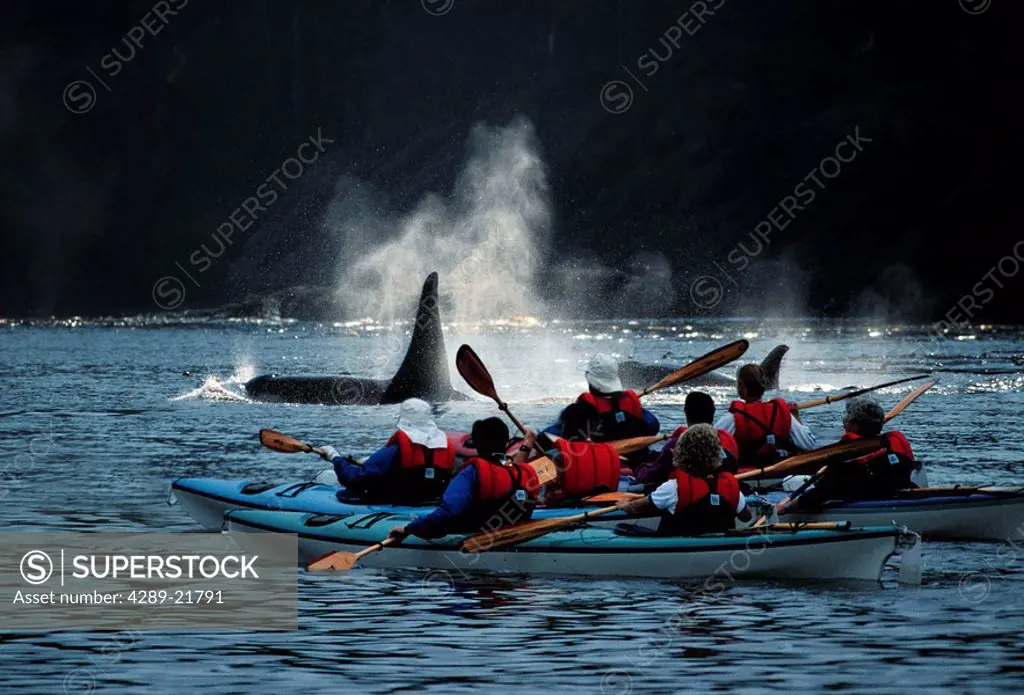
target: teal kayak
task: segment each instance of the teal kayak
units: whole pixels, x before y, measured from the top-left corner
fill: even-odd
[[[487,571],[592,576],[596,577],[704,578],[708,582],[728,583],[734,577],[785,579],[841,579],[878,580],[886,559],[896,551],[899,541],[907,535],[906,531],[892,526],[842,530],[773,531],[770,527],[754,533],[726,533],[689,537],[626,534],[614,528],[589,526],[553,533],[507,549],[476,553],[459,550],[463,536],[449,536],[431,541],[410,536],[400,546],[391,546],[363,558],[359,564],[374,567],[403,567],[445,571],[455,577],[468,572]],[[385,512],[337,515],[236,509],[225,514],[226,529],[232,532],[297,534],[302,565],[333,551],[357,552],[382,541],[393,527],[407,524],[412,518],[410,514]]]

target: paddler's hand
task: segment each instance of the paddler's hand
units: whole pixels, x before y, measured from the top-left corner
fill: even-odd
[[[797,421],[801,421],[799,413],[799,403],[795,402],[788,402],[787,404],[791,414]]]
[[[616,508],[629,514],[633,514],[635,509],[637,500],[619,500],[615,505]]]
[[[327,446],[319,447],[317,450],[321,457],[326,461],[331,462],[341,454],[333,447],[328,445]]]
[[[526,433],[521,445],[528,447],[532,449],[536,446],[537,440],[537,435],[536,431],[530,428],[526,428]]]
[[[388,539],[394,539],[394,544],[400,544],[409,534],[404,526],[400,526],[391,529],[388,534]]]
[[[621,500],[616,503],[615,507],[620,510],[634,516],[642,516],[658,513],[656,508],[648,496],[645,496],[631,500]]]

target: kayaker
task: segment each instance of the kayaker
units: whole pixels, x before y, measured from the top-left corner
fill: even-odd
[[[590,442],[577,438],[559,438],[549,444],[545,440],[543,455],[550,457],[555,463],[558,474],[557,480],[548,483],[544,490],[544,504],[550,506],[572,503],[589,496],[618,490],[622,472],[622,467],[619,454],[610,444]]]
[[[738,482],[732,474],[721,470],[721,443],[717,433],[711,425],[702,423],[690,426],[680,437],[673,450],[673,470],[669,478],[649,495],[636,500],[620,502],[617,506],[628,513],[641,516],[663,515],[657,533],[667,535],[692,535],[721,532],[735,527],[735,520],[749,521],[751,516]]]
[[[397,429],[385,445],[361,464],[350,457],[343,457],[331,446],[322,447],[322,457],[332,463],[339,483],[345,486],[347,494],[354,499],[367,501],[416,503],[437,500],[451,479],[455,462],[455,453],[444,432],[439,429],[431,415],[429,403],[413,397],[402,402],[397,420]]]
[[[659,485],[668,479],[673,469],[673,457],[674,449],[679,438],[688,428],[698,424],[706,424],[710,425],[714,422],[715,408],[714,400],[709,394],[697,391],[688,394],[684,403],[684,414],[687,425],[677,429],[667,441],[655,460],[636,469],[633,476],[635,482],[647,486]],[[731,434],[721,429],[716,429],[724,456],[721,467],[724,472],[737,473],[739,455],[738,444]]]
[[[526,522],[532,514],[540,486],[535,470],[523,463],[508,461],[506,451],[510,432],[503,421],[494,416],[474,423],[471,435],[478,455],[468,460],[449,484],[437,509],[426,515],[417,518],[406,526],[392,529],[389,535],[400,541],[411,534],[426,539],[437,538],[454,533],[475,533],[485,529],[493,530],[502,526]],[[529,432],[523,447],[531,448],[533,432]]]
[[[909,442],[900,431],[891,431],[882,435],[885,448],[851,461],[830,465],[820,478],[812,477],[808,484],[794,495],[795,505],[801,508],[817,508],[827,500],[855,500],[886,499],[894,497],[900,490],[917,487],[911,477],[919,467]],[[844,433],[839,441],[846,442],[880,435],[886,416],[880,404],[871,397],[863,396],[847,400],[844,418]]]
[[[655,415],[642,407],[638,396],[634,390],[624,390],[618,372],[618,362],[610,354],[598,353],[592,357],[585,373],[589,389],[577,398],[576,403],[582,409],[584,425],[582,429],[567,421],[565,410],[559,418],[559,429],[556,433],[564,437],[577,437],[597,442],[658,434],[660,423]]]
[[[737,371],[737,392],[741,400],[734,400],[725,414],[716,422],[716,427],[733,435],[739,447],[739,469],[761,468],[772,464],[785,457],[816,448],[816,440],[811,432],[800,420],[796,405],[779,398],[763,402],[766,381],[762,368],[756,364],[746,364]]]

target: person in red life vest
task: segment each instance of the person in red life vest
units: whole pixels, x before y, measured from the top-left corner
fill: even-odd
[[[716,427],[733,435],[738,445],[740,470],[768,466],[785,457],[816,448],[816,439],[810,431],[799,419],[795,404],[788,404],[781,397],[765,402],[761,400],[765,392],[766,379],[760,366],[756,364],[746,364],[739,369],[737,375],[737,392],[741,400],[732,401],[728,410],[716,423]]]
[[[698,424],[710,424],[714,423],[715,405],[711,396],[703,392],[690,392],[684,401],[684,413],[687,426],[678,428],[667,441],[655,460],[636,469],[633,477],[635,482],[648,486],[657,486],[667,480],[673,471],[673,457],[674,449],[679,438],[689,427]],[[739,451],[737,442],[729,432],[719,429],[717,431],[723,454],[721,469],[726,472],[736,473],[738,468]]]
[[[818,508],[827,500],[849,500],[888,499],[894,497],[900,490],[917,487],[911,477],[919,468],[908,440],[897,430],[881,435],[886,446],[874,453],[849,461],[830,465],[820,477],[814,475],[793,496],[797,507],[808,509]],[[885,414],[879,403],[870,397],[863,396],[847,400],[844,418],[844,433],[839,441],[844,442],[879,436],[885,421]]]
[[[422,400],[413,398],[405,401],[401,404],[397,421],[397,429],[384,447],[373,454],[361,464],[350,457],[341,457],[334,447],[326,446],[321,449],[321,456],[332,463],[339,483],[345,486],[347,496],[364,501],[417,503],[438,500],[452,476],[455,462],[455,454],[444,432],[440,430],[432,418],[429,404]]]
[[[565,411],[560,415],[558,424],[547,430],[564,437],[577,437],[597,442],[658,434],[660,424],[656,416],[642,407],[636,392],[623,389],[618,373],[618,362],[611,356],[600,352],[591,359],[586,374],[589,390],[581,394],[576,401],[585,415],[582,428],[567,420]]]
[[[732,474],[721,470],[721,444],[717,433],[711,425],[701,423],[688,427],[678,440],[673,452],[673,471],[670,477],[649,495],[633,501],[620,502],[617,506],[630,514],[648,516],[659,513],[663,516],[657,533],[667,535],[693,535],[721,532],[734,528],[736,520],[749,521],[752,516],[736,479]]]
[[[400,541],[411,534],[425,539],[438,538],[449,534],[472,533],[525,522],[530,518],[535,507],[540,484],[534,469],[525,464],[508,461],[506,453],[509,437],[508,428],[500,418],[492,417],[474,423],[471,433],[478,456],[468,460],[449,484],[437,509],[426,515],[418,517],[406,526],[392,529],[388,535]]]
[[[558,479],[545,486],[544,504],[549,505],[565,504],[600,492],[613,492],[618,489],[622,469],[617,451],[609,444],[587,441],[579,432],[586,422],[587,410],[578,403],[573,403],[563,410],[564,421],[576,435],[551,439],[544,434],[540,440],[545,450],[540,452],[553,460],[558,471]],[[527,440],[524,444],[537,442],[531,431],[527,431]],[[520,452],[526,449],[525,445],[520,447]]]

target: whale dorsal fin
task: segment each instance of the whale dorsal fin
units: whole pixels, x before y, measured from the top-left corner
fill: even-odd
[[[770,390],[779,388],[779,375],[781,366],[781,362],[783,358],[789,350],[789,346],[785,345],[779,345],[772,350],[761,363],[766,382],[766,389]]]
[[[439,310],[438,287],[438,272],[432,272],[425,280],[418,306],[410,343],[403,361],[384,394],[380,403],[398,403],[412,396],[426,400],[448,400],[452,394],[451,384]]]

